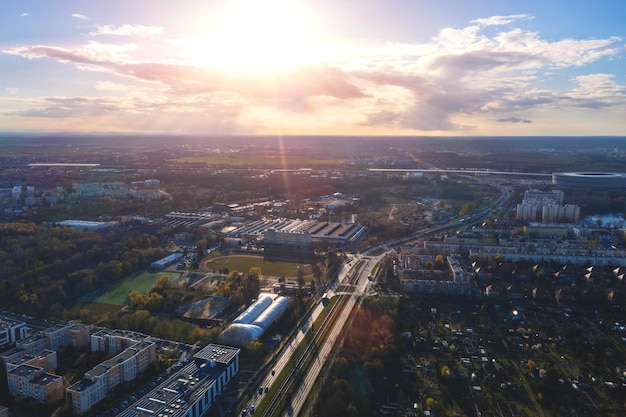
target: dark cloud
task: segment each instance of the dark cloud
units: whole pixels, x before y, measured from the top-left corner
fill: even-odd
[[[387,111],[382,111],[373,113],[366,115],[366,123],[363,125],[370,126],[390,126],[395,125],[402,120],[403,116],[399,112]]]
[[[501,118],[495,120],[498,122],[503,123],[517,123],[530,124],[533,122],[532,121],[528,119],[524,119],[517,117],[509,117],[505,118]]]
[[[430,64],[430,68],[434,69],[458,76],[464,74],[489,71],[494,69],[513,68],[519,68],[541,66],[548,64],[549,62],[546,57],[527,53],[517,52],[502,52],[486,50],[478,50],[460,54],[453,54],[440,56]]]

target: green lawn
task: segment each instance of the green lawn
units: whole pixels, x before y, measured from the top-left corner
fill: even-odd
[[[88,309],[92,313],[99,314],[97,315],[103,316],[109,313],[114,313],[120,310],[120,304],[107,304],[94,302],[78,301],[69,309],[75,317],[79,315],[82,309]]]
[[[113,287],[106,290],[105,292],[93,299],[94,303],[110,304],[119,305],[123,305],[127,295],[134,290],[143,293],[147,292],[158,279],[162,276],[169,275],[174,279],[177,274],[173,274],[165,272],[150,273],[150,272],[145,271],[143,272],[135,273],[125,278]]]
[[[147,292],[158,279],[162,276],[170,276],[174,282],[178,280],[179,272],[161,272],[153,273],[146,271],[130,275],[125,278],[110,288],[106,288],[103,292],[89,295],[81,300],[83,302],[110,305],[122,306],[128,294],[133,290],[143,293]],[[226,268],[230,271],[238,271],[243,273],[247,273],[251,267],[261,267],[261,275],[292,277],[296,277],[298,272],[298,266],[305,268],[305,274],[310,274],[310,266],[302,264],[286,262],[276,262],[264,261],[262,257],[246,256],[231,256],[214,260],[206,265],[208,270],[217,270]]]
[[[261,267],[261,275],[265,275],[279,277],[297,277],[298,271],[298,267],[305,268],[305,276],[311,273],[310,265],[306,265],[301,263],[289,262],[285,262],[265,261],[262,257],[248,256],[230,256],[221,258],[209,260],[205,267],[209,270],[217,270],[226,268],[230,271],[237,271],[243,273],[247,273],[251,267]]]

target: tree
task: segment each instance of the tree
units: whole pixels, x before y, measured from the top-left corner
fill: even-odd
[[[316,279],[320,279],[322,271],[321,270],[320,266],[317,262],[312,265],[312,272]]]
[[[426,405],[427,409],[431,409],[437,405],[438,404],[436,400],[431,397],[428,397],[426,401]]]
[[[253,341],[246,345],[246,350],[252,357],[261,358],[263,355],[263,345],[261,342],[257,341]]]
[[[305,286],[306,282],[304,276],[304,272],[303,268],[299,267],[298,266],[297,277],[297,281],[299,288],[303,288]]]

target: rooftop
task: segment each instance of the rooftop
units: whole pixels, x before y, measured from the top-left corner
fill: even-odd
[[[211,361],[219,363],[226,364],[230,363],[239,351],[239,349],[227,346],[220,345],[214,344],[210,344],[195,354],[193,358],[197,359]]]
[[[25,323],[21,321],[15,320],[4,316],[0,316],[0,329],[4,329],[9,328],[20,325],[25,325]]]
[[[203,395],[210,386],[224,371],[224,367],[238,355],[239,349],[231,347],[212,344],[199,351],[194,357],[195,361],[182,365],[164,382],[145,395],[120,415],[124,417],[142,417],[163,415],[170,417],[177,417],[186,415],[188,404],[193,404],[199,396]]]
[[[36,374],[37,372],[41,370],[41,368],[29,365],[24,364],[15,368],[8,372],[8,374],[15,375],[17,375],[21,377],[27,377],[30,375]]]
[[[44,373],[32,380],[31,382],[32,384],[36,384],[44,386],[47,385],[52,382],[57,380],[62,379],[62,376],[53,374],[45,373]]]

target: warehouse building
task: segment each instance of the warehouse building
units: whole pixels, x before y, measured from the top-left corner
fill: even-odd
[[[153,262],[150,264],[150,268],[153,270],[159,271],[164,269],[169,266],[181,259],[183,255],[179,253],[173,253],[163,258]]]

